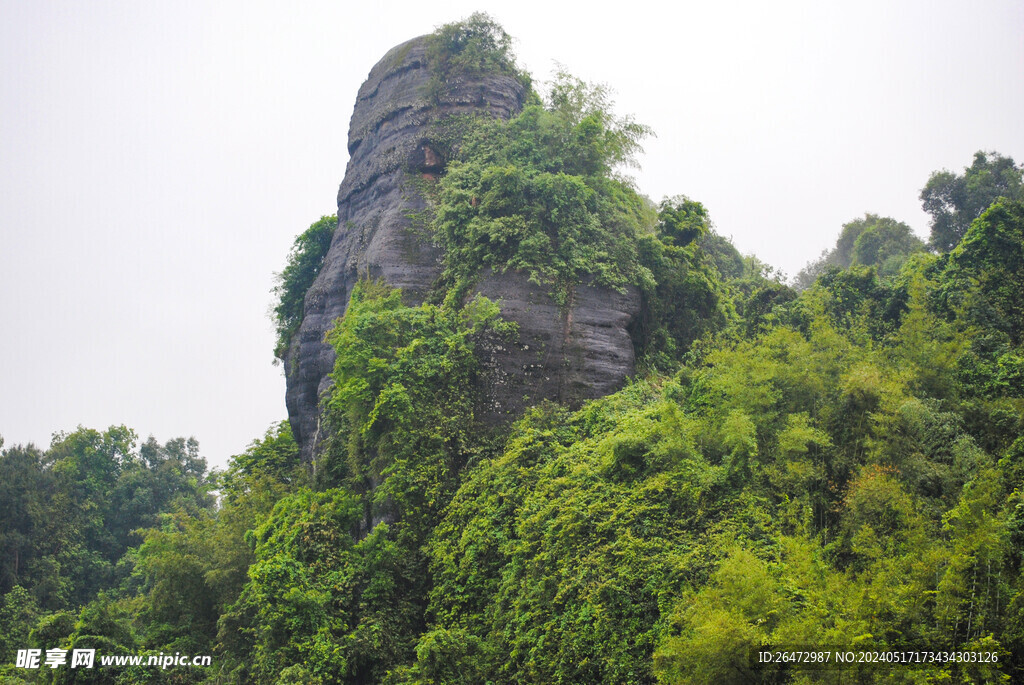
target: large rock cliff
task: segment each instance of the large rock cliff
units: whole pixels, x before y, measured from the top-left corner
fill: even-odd
[[[349,129],[349,163],[338,196],[338,227],[320,274],[306,295],[303,321],[285,356],[288,416],[305,460],[313,458],[322,439],[319,400],[329,386],[335,353],[323,340],[334,320],[344,315],[353,286],[361,277],[379,278],[402,290],[407,304],[420,304],[442,270],[441,253],[431,240],[412,230],[410,215],[426,206],[423,198],[409,180],[412,175],[437,175],[444,172],[443,152],[431,139],[432,124],[455,114],[484,111],[495,117],[510,118],[521,109],[525,95],[524,87],[515,77],[502,74],[449,78],[442,96],[431,99],[426,95],[432,74],[426,61],[426,37],[420,37],[393,48],[373,67],[357,98]],[[636,288],[624,294],[586,284],[577,288],[569,306],[559,307],[543,288],[530,283],[522,273],[482,273],[475,291],[499,302],[504,318],[518,322],[521,331],[516,343],[486,342],[483,346],[487,404],[482,409],[485,420],[494,423],[514,418],[526,406],[544,398],[573,404],[617,390],[634,368],[634,352],[627,328],[641,306]]]

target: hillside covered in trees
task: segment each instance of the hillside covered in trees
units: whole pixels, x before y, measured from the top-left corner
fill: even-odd
[[[430,141],[447,160],[443,169],[405,169],[407,187],[426,199],[409,220],[440,254],[440,275],[415,303],[381,277],[361,277],[325,338],[335,354],[316,453],[305,460],[287,421],[272,427],[222,472],[208,472],[194,441],[143,442],[125,427],[58,434],[49,449],[0,446],[0,683],[605,683],[1015,682],[1024,680],[1024,173],[1012,158],[980,151],[962,174],[940,170],[924,181],[920,199],[933,221],[927,244],[898,220],[869,213],[842,226],[836,244],[788,286],[772,269],[719,236],[701,203],[682,194],[654,203],[624,174],[649,130],[614,113],[607,92],[563,74],[543,93],[515,65],[506,33],[482,15],[430,35],[425,55],[433,76],[423,98],[442,98],[462,74],[499,73],[522,85],[523,107],[510,116],[452,116]],[[619,391],[585,402],[532,401],[504,424],[491,416],[488,360],[520,341],[524,330],[478,287],[496,272],[518,274],[565,310],[584,286],[636,295],[637,313],[628,327],[635,372]],[[297,238],[276,290],[277,351],[286,365],[336,230],[338,217],[323,217]],[[808,671],[786,664],[755,668],[751,653],[784,645],[995,654],[986,661],[851,665],[843,670]],[[17,668],[16,652],[26,648],[95,648],[98,653],[214,655],[212,667]]]

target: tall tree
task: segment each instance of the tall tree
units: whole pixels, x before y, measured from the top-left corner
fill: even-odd
[[[960,304],[964,311],[975,324],[1005,332],[1014,346],[1024,343],[1024,305],[1021,301],[1021,294],[1024,290],[1024,202],[1001,200],[990,207],[972,225],[956,249],[950,254],[947,275],[953,294],[949,299]]]
[[[1003,156],[996,152],[977,151],[974,156],[973,163],[960,176],[948,170],[934,172],[920,193],[923,209],[932,216],[930,244],[941,252],[948,252],[954,248],[967,231],[972,221],[977,218],[1001,196],[1024,201],[1024,166],[1016,164],[1012,158]]]
[[[808,263],[796,278],[796,286],[800,291],[808,288],[830,267],[846,269],[854,265],[875,266],[881,276],[895,275],[909,255],[925,250],[925,246],[908,225],[889,217],[884,217],[867,212],[864,217],[853,220],[844,224],[834,248],[823,252],[818,260]]]
[[[8,592],[15,586],[28,583],[26,576],[28,562],[32,559],[34,533],[33,512],[40,507],[41,493],[45,491],[44,481],[50,476],[42,470],[43,454],[33,446],[18,446],[0,452],[0,595]]]

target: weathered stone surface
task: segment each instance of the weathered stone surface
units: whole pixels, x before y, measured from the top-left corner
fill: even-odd
[[[495,75],[450,81],[447,94],[434,104],[424,96],[431,74],[424,61],[425,40],[418,38],[393,48],[373,69],[359,92],[350,127],[349,140],[350,161],[338,195],[339,226],[321,272],[305,298],[304,320],[286,355],[287,389],[286,402],[294,433],[306,461],[315,455],[321,440],[319,398],[329,388],[335,353],[323,340],[333,321],[344,314],[353,287],[360,277],[382,278],[390,285],[402,288],[407,304],[420,303],[441,272],[441,255],[432,242],[410,229],[410,213],[424,208],[424,200],[409,181],[410,175],[439,176],[446,162],[430,140],[430,123],[454,114],[484,110],[496,117],[509,118],[523,106],[523,86],[512,77]],[[516,418],[525,407],[545,398],[574,405],[618,390],[634,369],[634,350],[626,328],[640,310],[640,298],[635,287],[624,294],[587,284],[578,287],[568,307],[558,307],[545,288],[529,282],[525,274],[485,272],[473,290],[499,302],[504,317],[520,324],[518,342],[483,341],[485,396],[484,418],[492,424]]]
[[[633,373],[635,360],[633,344],[627,330],[640,308],[640,297],[637,287],[630,287],[626,293],[586,284],[578,286],[566,307],[561,307],[551,299],[548,289],[530,282],[525,274],[513,272],[486,272],[473,290],[499,303],[503,318],[519,323],[519,334],[515,343],[483,341],[484,382],[490,387],[482,417],[490,423],[518,418],[526,407],[545,399],[576,406],[585,400],[603,396],[619,390],[627,377]]]
[[[409,213],[424,208],[423,199],[408,181],[410,173],[440,174],[444,161],[429,142],[430,123],[458,113],[485,111],[496,117],[508,118],[522,108],[524,87],[513,77],[497,75],[459,79],[448,84],[447,93],[435,104],[425,94],[431,74],[425,63],[425,41],[422,36],[393,48],[374,66],[358,94],[349,129],[349,163],[338,196],[339,225],[321,272],[305,297],[303,321],[284,358],[287,380],[286,402],[292,427],[305,459],[311,459],[320,440],[319,396],[328,388],[335,355],[323,338],[335,319],[343,315],[353,286],[361,276],[380,277],[391,285],[402,288],[408,303],[418,303],[440,273],[440,253],[429,241],[420,240],[410,229]]]

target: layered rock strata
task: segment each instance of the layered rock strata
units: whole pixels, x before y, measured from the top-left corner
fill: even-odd
[[[520,331],[514,343],[486,341],[482,344],[486,403],[481,412],[482,418],[491,424],[517,418],[525,408],[546,399],[577,407],[584,400],[600,397],[618,391],[634,370],[634,348],[627,329],[640,310],[639,290],[633,286],[623,293],[589,284],[577,285],[565,307],[561,307],[551,298],[548,288],[530,282],[524,273],[486,271],[473,290],[500,304],[503,319],[517,322]]]

